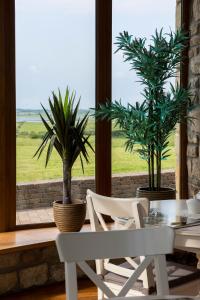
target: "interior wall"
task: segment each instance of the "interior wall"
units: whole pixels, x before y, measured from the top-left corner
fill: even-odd
[[[195,193],[200,190],[200,0],[190,0],[190,34],[189,57],[189,83],[191,87],[192,97],[193,102],[197,105],[193,111],[189,113],[190,117],[195,118],[188,122],[187,131],[188,140],[187,153],[188,180],[188,189],[190,198]]]

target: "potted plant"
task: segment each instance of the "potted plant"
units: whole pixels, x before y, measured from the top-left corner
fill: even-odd
[[[53,91],[52,94],[52,101],[49,97],[49,103],[50,111],[48,110],[42,105],[45,117],[40,114],[41,119],[46,131],[41,143],[34,156],[40,157],[47,147],[46,156],[46,161],[45,166],[47,166],[51,156],[53,148],[55,149],[62,160],[63,170],[63,197],[62,201],[54,201],[53,206],[54,216],[55,222],[60,231],[79,231],[84,223],[86,211],[86,202],[79,200],[72,201],[71,188],[72,168],[77,158],[80,157],[82,169],[84,172],[83,163],[83,158],[88,164],[88,152],[87,147],[93,149],[89,141],[90,136],[85,134],[85,132],[89,116],[86,113],[83,118],[79,118],[78,114],[80,99],[75,106],[76,95],[74,91],[71,94],[68,87],[64,97],[61,96],[60,89],[57,96]]]
[[[146,197],[151,200],[162,199],[171,199],[175,198],[175,190],[167,188],[161,186],[161,178],[162,160],[166,160],[169,155],[169,143],[168,139],[170,135],[175,128],[176,124],[187,120],[187,109],[192,109],[189,90],[179,86],[178,83],[174,84],[169,80],[175,76],[182,59],[182,52],[188,41],[188,37],[181,31],[176,31],[175,33],[163,34],[162,30],[152,35],[151,44],[147,47],[145,38],[134,38],[127,32],[120,33],[116,40],[117,51],[122,51],[124,56],[124,61],[131,63],[131,69],[135,70],[143,87],[143,101],[132,104],[128,103],[127,106],[122,105],[120,101],[116,101],[112,103],[108,102],[104,105],[100,105],[95,112],[96,118],[111,120],[116,120],[116,124],[124,131],[126,138],[125,150],[138,152],[140,157],[146,161],[148,166],[148,186],[137,188],[137,197]]]

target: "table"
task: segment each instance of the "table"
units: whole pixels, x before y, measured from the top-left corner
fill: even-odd
[[[200,268],[200,222],[199,225],[195,224],[195,227],[192,223],[190,227],[184,227],[178,228],[174,227],[175,233],[175,248],[178,249],[184,250],[190,252],[196,253],[197,257],[199,260],[197,267]],[[184,218],[188,217],[186,200],[164,200],[160,201],[151,201],[150,207],[151,211],[157,211],[161,213],[167,221],[167,225],[171,226],[171,223],[179,221]]]
[[[142,296],[124,297],[116,297],[116,300],[140,300],[142,297],[142,300],[200,300],[200,298],[198,297],[193,296],[172,295],[156,296],[151,295],[149,296]],[[113,297],[112,299],[114,299]]]
[[[150,201],[150,215],[158,213],[158,215],[162,215],[162,219],[164,220],[164,225],[167,225],[173,227],[175,232],[175,237],[174,248],[186,251],[195,253],[198,259],[197,269],[198,267],[200,270],[200,219],[197,224],[191,222],[191,226],[187,225],[188,226],[180,226],[172,225],[172,223],[178,222],[181,220],[188,221],[192,221],[188,218],[188,214],[186,200],[165,200],[157,201]],[[123,228],[127,221],[127,219],[121,218],[114,218],[117,229]],[[149,224],[147,225],[154,226],[160,226],[161,224],[156,223],[157,221],[156,219],[155,221],[156,225]],[[157,219],[157,216],[154,217]]]

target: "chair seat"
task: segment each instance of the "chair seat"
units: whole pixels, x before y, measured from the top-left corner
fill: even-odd
[[[199,277],[200,273],[200,271],[193,267],[180,264],[168,261],[167,264],[167,270],[168,276],[169,286],[172,287],[179,285]],[[127,279],[127,277],[121,276],[117,274],[110,272],[108,272],[104,277],[105,282],[113,291],[113,292],[117,293],[125,283]],[[145,288],[144,289],[142,281],[138,280],[137,281],[132,288],[129,293],[128,296],[135,296],[148,295],[152,294],[156,292],[155,287]],[[120,266],[130,269],[132,269],[131,265],[127,262],[125,262],[120,264]]]
[[[121,287],[124,285],[127,280],[127,277],[123,276],[121,276],[112,272],[107,272],[107,273],[104,277],[105,283],[112,289],[115,294],[120,291]],[[128,296],[142,296],[151,294],[156,291],[154,287],[144,288],[143,283],[141,280],[137,280],[131,290],[129,291]],[[133,269],[131,265],[127,262],[124,262],[120,264],[119,265],[127,269]],[[139,259],[138,257],[134,259],[137,263],[139,263]]]
[[[116,294],[120,291],[122,287],[125,283],[127,280],[128,279],[124,277],[110,272],[104,276],[104,281],[109,288]],[[130,296],[140,296],[149,295],[149,291],[143,287],[143,285],[142,281],[137,281],[134,285],[130,290],[127,295]]]

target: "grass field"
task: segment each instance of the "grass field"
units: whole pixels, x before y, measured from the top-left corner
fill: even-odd
[[[46,169],[45,167],[45,154],[38,160],[32,157],[41,142],[41,137],[44,131],[42,123],[32,122],[18,122],[17,125],[17,182],[27,182],[39,180],[53,179],[62,177],[62,165],[60,159],[55,151],[53,151],[51,159]],[[118,131],[115,127],[112,132],[114,132],[112,140],[112,170],[113,174],[120,173],[140,172],[147,171],[147,167],[146,162],[140,159],[137,154],[131,154],[125,151],[123,146],[125,139]],[[174,134],[170,138],[170,151],[171,155],[167,160],[163,162],[163,169],[171,169],[175,167]],[[95,169],[95,155],[90,150],[90,163],[85,165],[85,176],[90,176],[94,175]],[[87,131],[91,133],[90,141],[94,147],[94,120],[89,120]],[[73,176],[83,176],[79,159],[78,158],[73,169]]]

